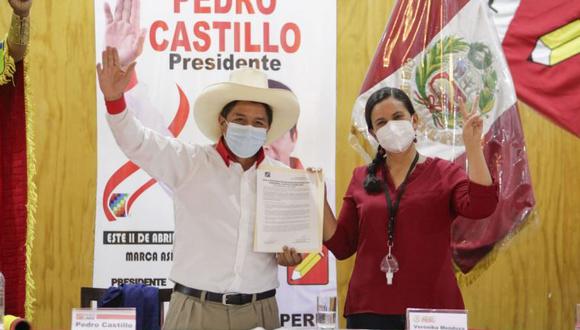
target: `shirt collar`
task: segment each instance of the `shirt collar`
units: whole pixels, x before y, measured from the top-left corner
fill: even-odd
[[[235,162],[236,157],[233,153],[227,146],[222,136],[218,142],[216,146],[216,150],[219,154],[228,168],[231,162]],[[265,158],[265,153],[263,147],[261,147],[257,153],[256,166],[257,167],[260,165]]]
[[[299,158],[294,157],[290,157],[290,168],[295,169],[304,169],[304,167]]]

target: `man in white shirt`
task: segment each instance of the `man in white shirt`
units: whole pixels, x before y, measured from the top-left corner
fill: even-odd
[[[260,326],[269,329],[280,327],[274,289],[278,287],[277,265],[290,266],[300,264],[302,257],[293,249],[286,249],[280,254],[257,253],[253,251],[254,222],[256,210],[256,170],[261,164],[279,166],[283,165],[265,156],[262,146],[278,138],[296,124],[300,112],[296,96],[288,90],[269,88],[267,78],[263,72],[250,68],[233,71],[229,81],[208,86],[197,99],[194,106],[194,117],[202,133],[217,144],[205,146],[192,145],[158,133],[143,126],[127,109],[123,95],[135,67],[135,62],[122,70],[116,49],[108,47],[102,54],[102,64],[97,65],[99,84],[105,98],[108,112],[107,119],[118,145],[128,158],[173,191],[175,218],[174,262],[169,277],[176,283],[164,329],[248,329]]]

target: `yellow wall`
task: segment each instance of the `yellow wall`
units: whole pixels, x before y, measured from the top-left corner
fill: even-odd
[[[79,287],[91,285],[96,173],[95,77],[93,0],[35,1],[32,18],[33,22],[32,45],[29,56],[35,109],[39,199],[33,267],[37,287],[34,319],[37,329],[70,329],[70,308],[79,305]],[[523,105],[520,109],[526,138],[531,171],[537,199],[538,220],[528,226],[506,246],[493,265],[471,286],[463,290],[470,317],[470,326],[485,329],[573,329],[574,307],[580,300],[580,188],[580,140],[565,132]],[[338,71],[337,160],[337,196],[344,194],[353,168],[362,162],[347,143],[350,120],[350,111],[393,5],[393,0],[338,0]],[[339,285],[343,296],[352,264],[352,260],[339,263]],[[5,2],[0,2],[0,31],[7,31],[10,9]]]

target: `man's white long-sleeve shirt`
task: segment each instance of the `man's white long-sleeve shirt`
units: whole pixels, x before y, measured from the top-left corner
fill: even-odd
[[[274,254],[253,252],[254,225],[256,213],[256,164],[246,171],[236,162],[227,163],[213,146],[203,146],[187,144],[174,138],[167,137],[145,127],[126,109],[118,114],[107,114],[107,120],[118,145],[128,158],[139,166],[154,178],[170,187],[173,192],[175,220],[174,258],[170,276],[171,280],[192,288],[216,292],[256,293],[265,291],[278,287],[276,260]],[[284,166],[280,163],[267,157],[260,164],[272,166]]]

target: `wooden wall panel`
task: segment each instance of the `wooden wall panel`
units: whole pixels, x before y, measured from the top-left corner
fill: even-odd
[[[79,287],[91,284],[96,181],[96,124],[94,54],[94,10],[92,1],[35,1],[32,17],[33,22],[32,45],[29,55],[35,110],[39,198],[33,268],[36,285],[35,321],[36,329],[70,329],[70,308],[79,304]],[[526,106],[522,106],[520,110],[526,138],[531,171],[538,203],[536,218],[504,247],[494,263],[477,281],[463,291],[470,317],[470,326],[485,329],[573,329],[574,305],[580,301],[580,140],[558,128]],[[393,6],[393,0],[338,0],[337,129],[337,196],[343,196],[353,168],[362,162],[347,142],[352,106]],[[340,294],[344,297],[353,262],[349,260],[338,265]],[[0,3],[0,34],[7,30],[10,9],[6,3]]]

